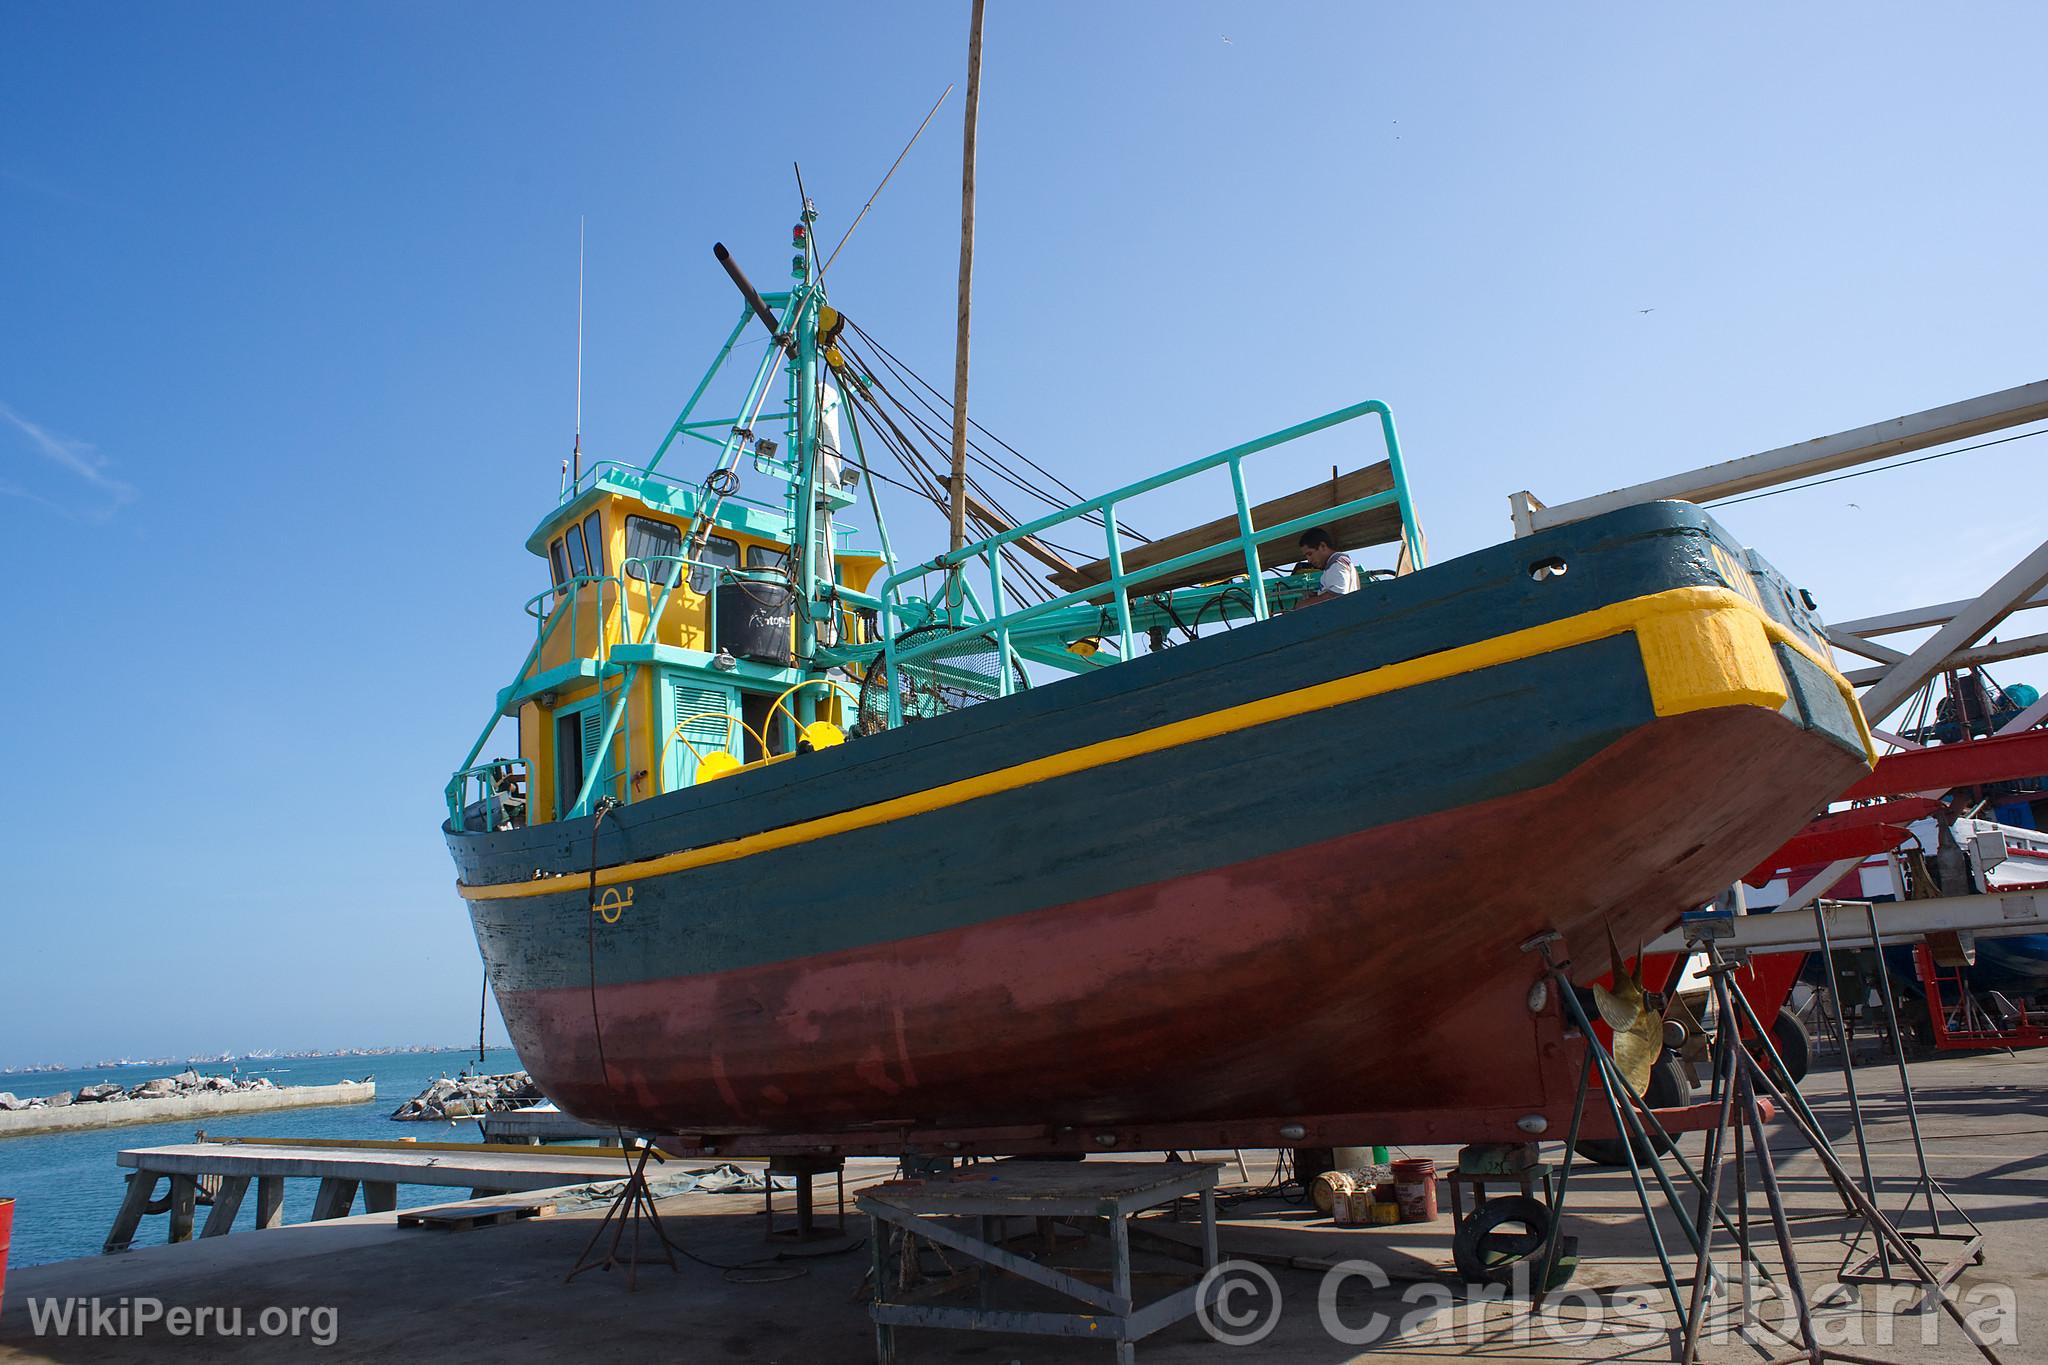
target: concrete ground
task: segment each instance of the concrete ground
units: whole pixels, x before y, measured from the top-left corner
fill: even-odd
[[[504,1362],[591,1360],[862,1362],[875,1358],[864,1283],[870,1251],[855,1238],[800,1248],[765,1241],[759,1195],[683,1194],[661,1202],[671,1237],[700,1260],[642,1265],[632,1293],[619,1272],[594,1271],[564,1283],[603,1209],[564,1198],[554,1217],[457,1233],[397,1229],[387,1213],[27,1269],[10,1276],[0,1320],[0,1361],[119,1362],[170,1359],[261,1361],[300,1355],[334,1362],[448,1354]],[[1239,1358],[1323,1365],[1355,1359],[1545,1361],[1675,1358],[1668,1305],[1627,1173],[1577,1167],[1571,1181],[1567,1230],[1580,1237],[1583,1263],[1564,1301],[1542,1316],[1468,1292],[1451,1269],[1450,1224],[1338,1230],[1310,1210],[1275,1199],[1231,1201],[1222,1235],[1224,1251],[1268,1265],[1282,1305],[1269,1335],[1243,1348],[1216,1344],[1194,1320],[1171,1326],[1138,1346],[1138,1359],[1163,1365]],[[1986,1233],[1986,1263],[1962,1274],[1957,1293],[2005,1362],[2048,1362],[2048,1096],[2048,1054],[1949,1056],[1912,1067],[1934,1175]],[[299,1335],[171,1336],[160,1323],[132,1335],[35,1332],[30,1301],[98,1296],[102,1307],[153,1297],[168,1306],[241,1308],[244,1327],[260,1328],[263,1309],[299,1310]],[[1981,1359],[1952,1320],[1880,1308],[1875,1299],[1910,1299],[1904,1291],[1866,1290],[1864,1307],[1835,1305],[1819,1317],[1825,1341],[1864,1358],[1928,1365]],[[1827,1296],[1854,1228],[1816,1161],[1782,1120],[1772,1126],[1801,1271],[1814,1298]],[[1110,1362],[1108,1343],[930,1329],[899,1330],[900,1359],[909,1363]],[[1868,1063],[1858,1072],[1884,1208],[1896,1214],[1916,1169],[1894,1070]],[[1143,1223],[1140,1296],[1188,1270],[1169,1242],[1192,1238],[1189,1224]],[[1806,1087],[1855,1170],[1842,1077],[1825,1059]],[[1728,1336],[1701,1349],[1707,1362],[1754,1362],[1782,1354]],[[1100,1241],[1062,1243],[1052,1260],[1101,1266]],[[886,1163],[871,1163],[850,1173],[850,1187],[886,1177]],[[1386,1275],[1382,1288],[1356,1263],[1334,1280],[1322,1266],[1366,1262]],[[1247,1154],[1256,1186],[1270,1169],[1271,1153]],[[1768,1245],[1769,1223],[1754,1201],[1754,1233]],[[1233,1315],[1264,1306],[1249,1296],[1229,1300]],[[1033,1289],[1016,1306],[1052,1307]],[[1683,1238],[1667,1214],[1666,1237],[1676,1249]],[[947,1269],[927,1251],[925,1269],[940,1277]],[[1766,1299],[1762,1311],[1776,1321],[1783,1307]],[[1225,1169],[1225,1188],[1239,1184],[1234,1162]],[[1366,1341],[1376,1313],[1385,1330]],[[1628,1308],[1634,1288],[1648,1307]],[[1689,1287],[1690,1253],[1678,1269]]]

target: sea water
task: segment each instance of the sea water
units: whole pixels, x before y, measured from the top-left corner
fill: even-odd
[[[468,1070],[490,1074],[520,1070],[515,1053],[493,1047],[479,1066],[474,1050],[258,1060],[190,1065],[163,1064],[0,1075],[0,1088],[24,1097],[47,1095],[111,1080],[129,1088],[147,1079],[192,1070],[204,1075],[266,1076],[280,1086],[324,1085],[374,1076],[378,1096],[373,1102],[236,1114],[27,1137],[0,1138],[0,1195],[17,1199],[8,1265],[20,1267],[99,1253],[125,1191],[125,1169],[115,1159],[121,1150],[191,1142],[200,1128],[211,1136],[456,1141],[480,1141],[479,1125],[473,1120],[431,1122],[390,1120],[390,1112],[438,1078]],[[292,1224],[309,1219],[319,1181],[291,1178],[285,1182],[285,1220]],[[403,1208],[468,1197],[468,1190],[400,1184],[397,1203]],[[134,1243],[139,1247],[168,1237],[168,1215],[144,1217]],[[253,1228],[257,1200],[252,1186],[237,1215],[234,1231]],[[209,1209],[201,1205],[195,1220],[195,1236]],[[161,1182],[158,1197],[168,1192],[168,1182]]]

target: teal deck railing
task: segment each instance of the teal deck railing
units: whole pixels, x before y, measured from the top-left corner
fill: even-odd
[[[948,574],[945,600],[954,619],[996,638],[999,696],[1012,689],[1012,636],[1021,626],[1111,593],[1124,660],[1133,656],[1131,590],[1217,559],[1220,553],[1239,551],[1244,560],[1253,619],[1264,620],[1270,614],[1258,547],[1316,526],[1389,505],[1398,509],[1402,542],[1414,567],[1425,563],[1392,414],[1384,403],[1370,399],[1237,445],[976,542],[890,576],[876,596],[881,614],[882,660],[887,672],[890,727],[901,724],[898,663],[946,648],[944,636],[902,651],[896,646],[896,587],[937,569]],[[1392,488],[1267,527],[1254,526],[1242,468],[1248,456],[1370,415],[1379,418]],[[1238,533],[1137,571],[1125,571],[1117,511],[1121,503],[1221,467],[1229,469]],[[1004,547],[1076,521],[1099,517],[1106,547],[1107,581],[1012,610],[1004,587],[1001,552]],[[978,605],[964,576],[967,565],[979,563],[987,572],[994,610],[969,619],[959,612],[963,605]]]
[[[890,574],[878,592],[867,594],[839,586],[831,594],[837,602],[877,613],[880,662],[887,671],[890,727],[902,724],[899,664],[947,647],[946,636],[900,650],[896,639],[906,628],[942,618],[993,636],[999,658],[998,695],[1007,695],[1013,688],[1015,657],[1042,657],[1045,634],[1075,620],[1072,613],[1109,594],[1123,659],[1134,657],[1133,591],[1232,553],[1242,557],[1250,617],[1263,621],[1271,613],[1259,548],[1314,526],[1387,506],[1397,508],[1406,557],[1418,569],[1426,562],[1391,411],[1374,400],[1355,404],[1220,451]],[[777,571],[739,569],[675,554],[629,557],[613,575],[586,575],[535,594],[525,605],[536,621],[536,639],[504,697],[518,696],[557,628],[567,618],[572,641],[580,638],[582,612],[595,611],[599,622],[595,674],[605,713],[596,753],[608,755],[617,739],[641,659],[613,663],[611,632],[604,626],[608,592],[621,610],[631,606],[632,584],[639,584],[644,622],[635,645],[651,645],[672,591],[699,567],[722,579],[782,580]],[[1242,466],[1249,456],[1367,416],[1378,418],[1391,477],[1389,489],[1268,526],[1255,526]],[[1228,469],[1237,532],[1167,560],[1134,570],[1125,569],[1118,507],[1130,500],[1219,468]],[[1003,581],[1003,549],[1076,521],[1097,522],[1105,538],[1105,581],[1016,608]],[[447,787],[451,821],[461,824],[467,787],[509,761],[476,762],[503,714],[495,711]],[[623,765],[591,764],[569,814],[586,815],[601,782],[622,780],[631,770],[630,731]],[[899,586],[935,572],[946,576],[938,600],[899,600]],[[976,564],[986,571],[990,597],[985,604],[964,571]],[[716,644],[716,592],[707,593],[706,642]],[[864,646],[858,653],[871,667],[877,651]],[[826,652],[846,661],[854,653],[843,648]],[[1012,636],[1022,635],[1027,646],[1021,655]],[[606,462],[644,478],[646,471]],[[607,693],[606,682],[615,676],[621,680]]]
[[[497,830],[507,823],[523,824],[527,817],[527,803],[532,791],[529,766],[525,757],[505,757],[467,766],[451,777],[451,816],[457,828],[468,828],[467,815],[472,805],[481,809],[484,830]],[[500,779],[517,775],[518,793],[500,787]],[[511,808],[516,803],[517,819],[511,819]]]

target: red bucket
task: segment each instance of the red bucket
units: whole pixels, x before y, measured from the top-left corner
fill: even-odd
[[[1434,1164],[1431,1159],[1410,1159],[1394,1162],[1392,1170],[1396,1197],[1403,1222],[1432,1222],[1438,1218],[1438,1202]]]
[[[0,1197],[0,1307],[4,1307],[4,1298],[8,1255],[15,1200],[11,1197]]]

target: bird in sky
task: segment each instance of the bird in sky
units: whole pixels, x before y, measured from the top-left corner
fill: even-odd
[[[1650,308],[1644,308],[1636,310],[1639,314],[1648,314],[1655,311],[1654,307]]]

